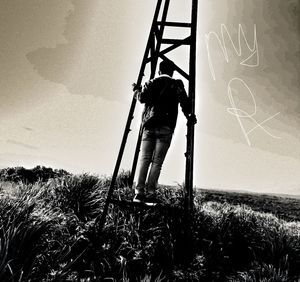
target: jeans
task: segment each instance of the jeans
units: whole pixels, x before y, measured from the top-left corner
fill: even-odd
[[[162,165],[170,145],[172,139],[173,131],[169,127],[165,126],[161,126],[148,129],[144,129],[142,137],[141,150],[140,166],[137,184],[136,189],[136,194],[143,194],[146,192],[150,193],[154,193],[157,186],[158,179],[161,171]],[[146,180],[148,174],[147,184],[146,185]],[[150,168],[149,175],[148,175],[149,166]]]

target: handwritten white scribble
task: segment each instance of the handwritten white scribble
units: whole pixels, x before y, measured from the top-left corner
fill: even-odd
[[[235,77],[230,80],[228,84],[227,91],[228,89],[228,96],[231,106],[230,108],[227,108],[227,112],[235,116],[237,119],[243,133],[249,146],[251,146],[251,143],[249,138],[249,134],[253,132],[255,129],[259,128],[261,129],[270,136],[277,139],[281,139],[281,137],[276,136],[270,133],[263,125],[264,124],[268,121],[272,119],[280,113],[280,112],[277,113],[268,118],[261,122],[257,122],[257,121],[254,117],[257,113],[257,106],[255,98],[252,92],[249,87],[242,79]],[[247,111],[237,108],[233,97],[233,93],[238,94],[236,90],[232,88],[232,83],[234,82],[238,82],[247,90],[251,97],[253,104],[253,111],[252,113],[248,113]],[[247,131],[246,130],[243,124],[242,119],[243,118],[247,118],[251,120],[255,125],[254,127]]]
[[[255,67],[259,66],[259,59],[258,44],[256,32],[256,25],[254,24],[253,48],[251,48],[247,40],[245,33],[241,24],[239,24],[238,33],[238,46],[236,47],[228,30],[225,24],[221,24],[221,40],[217,32],[211,31],[205,35],[205,40],[207,51],[208,58],[208,62],[211,74],[214,80],[216,80],[215,72],[214,67],[212,61],[210,49],[210,42],[211,36],[214,36],[217,40],[223,53],[225,59],[228,64],[229,60],[225,39],[225,35],[226,33],[237,55],[240,57],[242,56],[241,38],[243,38],[246,45],[250,52],[250,55],[241,61],[240,64],[241,65],[249,67]],[[256,55],[256,60],[252,61],[250,60]]]

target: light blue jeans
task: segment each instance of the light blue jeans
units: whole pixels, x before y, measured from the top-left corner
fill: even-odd
[[[157,186],[158,180],[164,160],[171,143],[173,132],[170,127],[165,126],[162,126],[149,129],[144,129],[142,137],[141,150],[140,165],[139,172],[135,194],[139,194],[150,193],[154,193]],[[148,175],[147,184],[146,182],[147,174]]]

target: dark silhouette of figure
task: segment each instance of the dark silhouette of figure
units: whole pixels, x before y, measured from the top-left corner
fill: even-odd
[[[191,113],[191,103],[184,88],[183,81],[172,78],[174,71],[174,64],[170,61],[162,61],[159,66],[159,76],[146,82],[143,87],[137,87],[134,83],[135,96],[141,103],[146,104],[142,116],[142,124],[143,128],[141,148],[141,156],[139,162],[139,170],[137,184],[135,190],[134,202],[144,202],[155,205],[158,201],[156,197],[156,188],[163,163],[170,145],[177,120],[178,112],[178,105],[180,104],[182,111],[187,119],[188,123],[197,123],[196,116]]]

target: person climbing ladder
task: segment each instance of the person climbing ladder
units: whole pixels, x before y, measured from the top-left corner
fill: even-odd
[[[107,195],[102,214],[97,218],[100,230],[104,227],[109,206],[112,202],[114,191],[117,187],[116,182],[126,145],[128,136],[131,131],[131,125],[134,115],[137,99],[144,103],[146,110],[143,116],[143,123],[140,128],[133,159],[129,182],[130,189],[134,181],[136,168],[139,157],[140,147],[142,142],[142,153],[140,171],[133,201],[128,202],[133,206],[138,202],[153,202],[153,206],[157,201],[155,195],[157,183],[164,159],[170,145],[178,114],[178,104],[181,104],[184,113],[188,119],[186,135],[185,170],[184,199],[184,209],[187,220],[192,212],[193,206],[194,134],[194,125],[196,121],[195,112],[196,68],[196,45],[198,0],[191,0],[191,18],[187,21],[170,21],[167,17],[171,0],[157,0],[152,23],[136,84],[134,86],[135,94],[132,99],[123,135]],[[188,67],[186,71],[177,64],[169,61],[168,54],[182,47],[188,47]],[[167,37],[164,32],[165,28],[178,30],[178,35],[185,30],[189,31],[186,37],[177,36]],[[171,78],[175,69],[188,83],[188,97],[185,91],[183,81]],[[146,68],[150,71],[150,80],[143,88],[139,87],[145,75]],[[160,76],[153,80],[157,67],[158,59],[162,59]],[[124,205],[124,200],[114,201],[113,205]],[[159,121],[155,126],[156,115]],[[161,102],[155,103],[156,107],[152,103],[157,100]],[[153,96],[153,101],[147,99]],[[163,112],[166,116],[159,116]],[[154,125],[150,126],[153,120]],[[167,139],[162,139],[162,135]],[[137,204],[141,207],[146,206]]]
[[[144,202],[150,205],[154,205],[158,203],[156,195],[156,190],[158,181],[163,163],[171,143],[174,130],[176,126],[178,111],[178,105],[180,104],[182,111],[187,119],[188,123],[197,124],[196,116],[192,113],[191,102],[187,95],[182,81],[172,78],[175,68],[173,62],[169,60],[163,60],[159,66],[159,76],[146,82],[144,87],[137,87],[134,83],[133,88],[136,98],[145,105],[142,117],[142,124],[143,130],[141,148],[141,156],[139,162],[139,170],[137,182],[135,189],[135,195],[133,199],[134,202]]]

